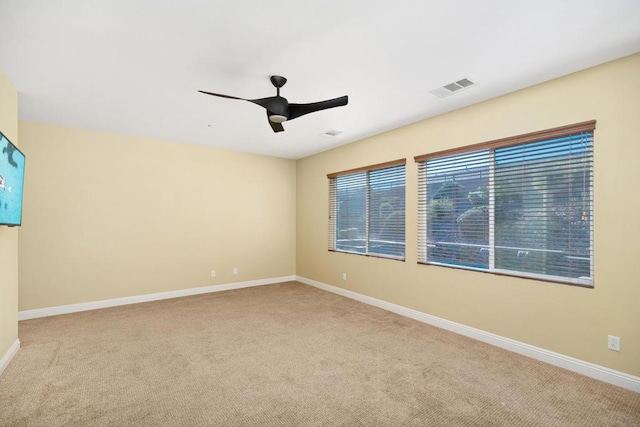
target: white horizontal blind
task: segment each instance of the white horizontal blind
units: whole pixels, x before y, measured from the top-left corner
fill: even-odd
[[[336,246],[336,233],[337,203],[337,179],[329,179],[329,224],[328,247],[330,250],[334,250]]]
[[[405,161],[394,166],[364,168],[353,173],[335,174],[329,177],[330,197],[329,250],[400,259],[404,259],[405,253]]]
[[[394,257],[404,259],[405,255],[405,165],[370,171],[368,187],[369,195],[369,222],[368,243],[369,253],[381,256]]]
[[[330,203],[335,206],[335,213],[333,220],[332,233],[335,244],[328,249],[333,250],[366,254],[367,250],[366,244],[367,236],[367,171],[352,174],[339,176],[330,180],[335,190]]]
[[[495,150],[495,269],[500,270],[515,271],[550,276],[557,276],[576,283],[591,281],[592,239],[592,133],[584,133],[565,137]]]
[[[427,236],[427,200],[426,161],[422,161],[417,163],[418,169],[418,206],[417,229],[418,233],[417,238],[417,258],[419,263],[423,263],[426,262],[427,256],[427,247],[429,240]]]
[[[418,262],[445,265],[589,286],[593,285],[593,131],[596,122],[585,122],[580,124],[531,134],[534,141],[527,141],[527,135],[514,136],[515,144],[508,139],[475,145],[473,151],[456,150],[454,154],[415,157],[418,164]]]
[[[428,201],[425,207],[427,230],[426,261],[432,263],[450,264],[469,267],[489,269],[489,193],[490,151],[484,150],[451,156],[430,159],[426,163],[426,174],[421,178],[426,182],[420,186],[426,188],[426,197]]]

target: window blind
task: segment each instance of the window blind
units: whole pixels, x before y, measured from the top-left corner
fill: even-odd
[[[565,137],[495,150],[495,269],[512,270],[587,281],[591,276],[592,242],[592,133],[584,133]]]
[[[405,165],[406,161],[405,159],[329,175],[329,250],[400,259],[404,259],[405,253]]]
[[[489,216],[490,152],[485,150],[470,153],[431,159],[423,165],[421,171],[426,174],[419,184],[420,190],[428,200],[424,205],[424,218],[426,222],[426,239],[423,251],[426,250],[426,261],[433,263],[452,264],[469,267],[488,268]]]
[[[474,151],[466,152],[456,149],[454,154],[443,153],[417,157],[419,178],[418,223],[418,260],[423,263],[445,265],[589,286],[593,286],[593,133],[595,121],[530,134],[494,142],[473,146]]]

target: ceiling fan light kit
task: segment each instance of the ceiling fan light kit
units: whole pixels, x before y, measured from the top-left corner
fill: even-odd
[[[280,89],[288,80],[284,77],[275,75],[270,77],[271,82],[277,91],[276,96],[272,97],[257,99],[247,99],[226,95],[204,91],[199,92],[210,95],[224,98],[249,101],[266,109],[269,123],[274,132],[278,132],[285,131],[281,123],[288,120],[292,120],[303,115],[322,110],[332,108],[343,106],[348,104],[348,96],[344,96],[320,102],[300,104],[289,103],[286,98],[280,96]]]
[[[287,118],[286,116],[274,114],[275,115],[270,115],[269,118],[270,121],[276,123],[281,123],[287,120]]]

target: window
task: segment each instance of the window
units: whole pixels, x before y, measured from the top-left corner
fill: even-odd
[[[330,188],[329,239],[329,250],[405,260],[405,159],[328,175]]]
[[[442,265],[589,286],[593,286],[593,177],[592,152],[595,121],[582,123],[480,144],[466,148],[416,157],[419,178],[418,263]]]

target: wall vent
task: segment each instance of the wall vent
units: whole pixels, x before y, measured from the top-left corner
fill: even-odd
[[[429,92],[441,98],[443,98],[473,86],[477,84],[466,77],[457,81],[450,83],[438,88],[434,89]]]

